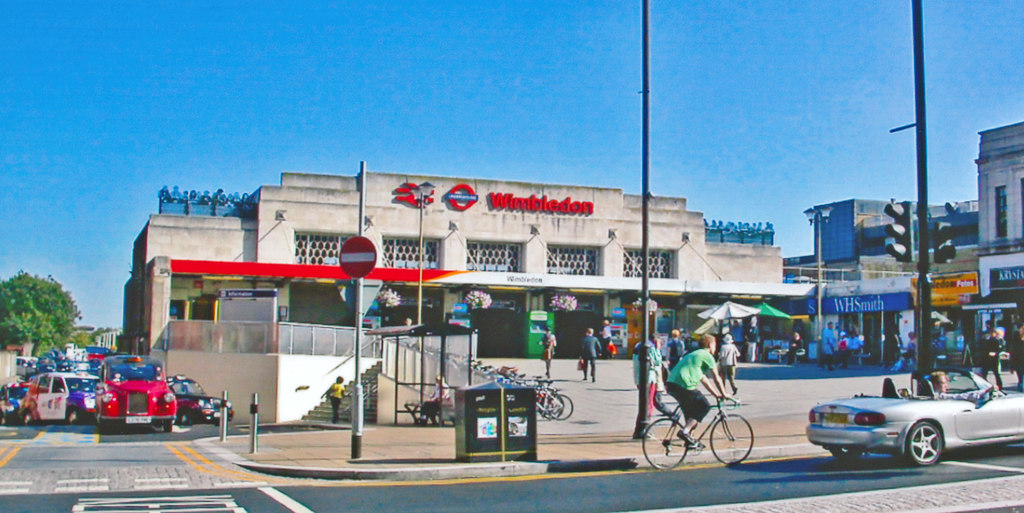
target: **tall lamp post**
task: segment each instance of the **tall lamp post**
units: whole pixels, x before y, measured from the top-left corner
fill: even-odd
[[[810,208],[803,212],[807,217],[810,224],[814,226],[816,243],[816,268],[817,272],[816,289],[816,333],[818,337],[819,344],[823,343],[823,321],[822,308],[824,284],[823,275],[822,242],[822,232],[823,224],[828,222],[832,208],[828,206],[821,206],[823,207]]]
[[[427,181],[413,188],[411,192],[415,195],[419,212],[419,229],[418,252],[418,279],[417,302],[417,317],[416,321],[417,325],[422,324],[423,283],[424,249],[423,223],[424,213],[427,204],[432,200],[432,196],[435,186]]]

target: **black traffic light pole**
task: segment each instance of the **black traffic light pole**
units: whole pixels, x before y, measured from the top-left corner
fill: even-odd
[[[927,167],[923,39],[922,0],[912,0],[913,37],[915,91],[915,120],[917,155],[918,229],[918,247],[919,251],[918,270],[918,293],[919,315],[917,321],[918,368],[925,373],[933,368],[931,329],[931,292],[929,256],[930,243],[928,218]]]

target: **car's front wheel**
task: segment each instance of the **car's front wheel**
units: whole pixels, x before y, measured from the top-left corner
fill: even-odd
[[[23,425],[27,426],[31,425],[34,421],[33,417],[30,411],[26,409],[22,412],[21,417]]]
[[[81,423],[81,419],[80,414],[76,408],[68,408],[66,414],[66,419],[67,424],[72,425]]]
[[[906,440],[905,455],[910,462],[919,466],[931,465],[937,463],[940,458],[944,445],[943,435],[936,425],[928,421],[922,421],[915,424],[910,428]]]

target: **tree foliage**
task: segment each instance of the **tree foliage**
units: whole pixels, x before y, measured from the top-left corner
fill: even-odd
[[[0,283],[0,345],[30,343],[35,344],[33,353],[40,354],[54,347],[62,348],[71,338],[75,321],[79,318],[80,314],[72,297],[53,277],[40,278],[21,271],[13,277]]]

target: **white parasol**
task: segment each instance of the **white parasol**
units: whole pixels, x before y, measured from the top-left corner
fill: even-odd
[[[755,316],[760,314],[760,309],[743,305],[727,301],[721,305],[706,310],[697,314],[699,318],[708,319],[723,320],[737,318],[743,318]]]

